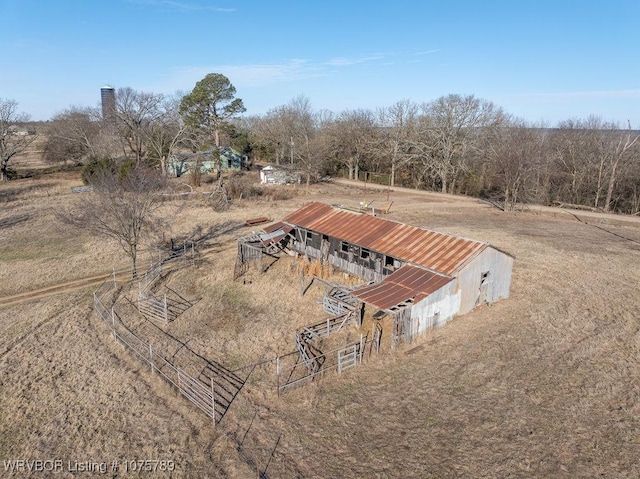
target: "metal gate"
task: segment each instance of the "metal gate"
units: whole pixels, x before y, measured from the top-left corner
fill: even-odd
[[[338,365],[337,363],[338,374],[341,374],[343,371],[356,366],[358,362],[359,345],[360,344],[356,343],[338,351]]]

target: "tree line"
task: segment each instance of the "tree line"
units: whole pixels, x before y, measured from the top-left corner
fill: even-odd
[[[562,121],[553,126],[529,123],[510,114],[492,102],[469,95],[449,94],[427,103],[419,103],[406,99],[378,109],[354,109],[337,112],[314,109],[307,97],[300,96],[261,115],[241,116],[245,108],[228,78],[214,72],[198,82],[191,92],[163,95],[121,88],[116,91],[116,107],[112,117],[104,118],[98,108],[72,106],[54,116],[47,129],[44,156],[50,162],[95,162],[123,158],[131,164],[154,168],[165,175],[170,156],[180,151],[196,151],[228,145],[258,162],[293,165],[302,171],[307,182],[325,175],[374,180],[386,184],[498,199],[511,209],[518,203],[567,204],[637,215],[640,211],[640,149],[639,132],[626,125],[606,121],[596,116]],[[17,113],[15,102],[0,99],[0,163],[4,180],[7,164],[24,149],[26,140],[10,133],[8,126],[25,121],[25,117]]]
[[[320,174],[338,175],[361,180],[368,178],[386,184],[497,199],[510,209],[518,203],[564,204],[579,205],[600,210],[637,214],[640,210],[640,133],[625,125],[605,121],[596,116],[563,121],[553,127],[531,124],[508,113],[493,103],[476,97],[451,94],[427,103],[417,103],[406,99],[384,108],[346,110],[337,114],[325,110],[313,111],[307,98],[299,97],[262,115],[241,119],[242,130],[247,131],[255,159],[267,162],[296,164],[310,176]]]

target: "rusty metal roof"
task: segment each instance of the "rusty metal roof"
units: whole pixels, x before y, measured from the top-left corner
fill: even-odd
[[[313,202],[306,205],[284,218],[284,222],[355,244],[383,254],[449,275],[453,274],[488,246],[488,244],[376,217],[342,209],[325,204]]]
[[[275,223],[264,228],[263,229],[268,236],[261,238],[264,243],[277,243],[285,237],[289,233],[293,230],[293,227],[281,221]]]
[[[387,310],[399,304],[410,300],[415,304],[453,280],[452,278],[410,265],[405,265],[380,282],[359,288],[350,293],[367,304],[371,304],[379,309]]]
[[[273,232],[281,229],[287,233],[291,231],[293,228],[289,225],[281,221],[277,221],[279,222],[274,223],[263,228],[263,230],[267,233],[271,233]]]

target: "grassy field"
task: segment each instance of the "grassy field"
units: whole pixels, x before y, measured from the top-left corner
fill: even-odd
[[[636,477],[640,476],[640,222],[623,222],[607,217],[578,219],[562,211],[507,214],[471,199],[393,192],[390,218],[491,243],[516,257],[510,299],[474,311],[425,336],[409,351],[391,351],[388,342],[365,365],[277,396],[265,369],[248,382],[218,427],[110,337],[108,328],[92,313],[92,287],[74,287],[58,295],[0,307],[0,461],[1,477],[8,460],[63,460],[64,470],[54,477],[94,477],[96,473],[71,473],[68,462],[119,462],[119,471],[106,477],[247,478],[266,468],[267,477],[416,477]],[[166,274],[158,288],[170,287],[195,303],[164,330],[187,344],[191,350],[233,369],[293,350],[293,330],[324,317],[317,300],[322,289],[314,287],[301,298],[298,278],[284,259],[263,275],[251,273],[244,281],[232,282],[237,237],[252,233],[246,226],[218,235],[223,227],[262,215],[278,220],[310,200],[354,206],[363,199],[385,204],[387,193],[326,184],[292,190],[287,200],[240,200],[221,214],[197,199],[167,201],[162,207],[169,224],[165,237],[184,238],[195,231],[210,232],[196,266],[187,264]],[[80,183],[77,178],[61,175],[0,185],[0,297],[125,269],[129,264],[116,245],[58,225],[55,213],[78,200],[69,188]],[[176,470],[151,473],[126,472],[124,460],[171,460]],[[139,328],[153,338],[153,329],[140,320]],[[243,454],[236,451],[238,438],[244,443]]]

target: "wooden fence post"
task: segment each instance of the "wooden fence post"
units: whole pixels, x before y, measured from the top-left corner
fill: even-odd
[[[276,366],[277,386],[277,392],[278,398],[280,395],[280,358],[278,355],[276,358]]]
[[[361,334],[360,337],[359,357],[359,361],[361,365],[362,362],[363,352],[363,334]]]
[[[300,295],[303,296],[304,294],[304,271],[305,270],[301,269],[300,278]]]
[[[211,378],[212,406],[212,415],[213,423],[214,429],[216,424],[215,417],[215,393],[213,376],[213,374]]]
[[[155,372],[154,366],[153,353],[152,346],[149,342],[149,353],[151,370],[152,374]]]
[[[165,324],[168,324],[168,319],[167,302],[167,298],[165,293],[164,298],[164,309],[163,307],[164,320]]]

